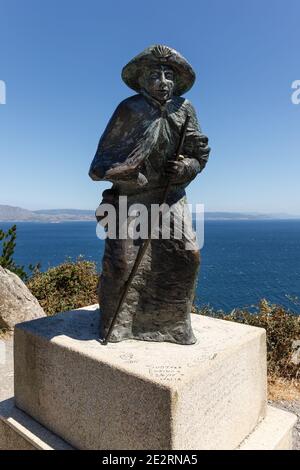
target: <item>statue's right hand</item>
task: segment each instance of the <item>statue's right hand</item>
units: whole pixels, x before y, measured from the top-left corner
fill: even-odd
[[[105,176],[105,178],[110,179],[108,178],[113,177],[121,175],[125,175],[129,173],[130,171],[130,170],[127,165],[121,164],[114,164],[110,169],[106,171]]]

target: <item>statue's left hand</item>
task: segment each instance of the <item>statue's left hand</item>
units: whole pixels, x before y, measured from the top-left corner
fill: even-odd
[[[192,180],[195,176],[197,172],[194,167],[191,163],[192,163],[191,159],[185,157],[180,155],[178,160],[169,160],[167,163],[166,170],[165,170],[170,182],[179,184],[188,182]]]

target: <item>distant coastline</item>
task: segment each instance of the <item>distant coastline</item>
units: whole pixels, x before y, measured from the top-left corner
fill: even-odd
[[[67,209],[49,209],[32,211],[19,207],[0,204],[0,222],[9,222],[13,223],[22,222],[50,223],[73,222],[88,222],[95,221],[95,210]],[[300,216],[279,213],[277,214],[250,213],[244,212],[225,212],[220,211],[212,212],[205,212],[205,220],[216,221],[218,220],[223,221],[246,220],[244,221],[255,220],[299,220]]]

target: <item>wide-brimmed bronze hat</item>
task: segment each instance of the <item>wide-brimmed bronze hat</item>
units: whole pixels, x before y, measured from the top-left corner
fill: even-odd
[[[183,56],[178,52],[176,50],[164,45],[152,45],[131,60],[122,70],[122,80],[132,89],[139,92],[141,88],[139,81],[144,69],[155,64],[171,66],[175,73],[175,83],[174,94],[179,96],[187,92],[193,85],[196,77],[193,68]]]

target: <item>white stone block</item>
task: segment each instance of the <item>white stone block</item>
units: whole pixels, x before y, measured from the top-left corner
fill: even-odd
[[[102,346],[98,340],[98,311],[95,306],[20,324],[15,328],[15,394],[17,406],[76,448],[89,449],[235,449],[253,430],[265,415],[266,407],[266,350],[264,330],[231,322],[193,315],[192,322],[197,341],[196,345],[188,346],[166,343],[141,342],[132,340]]]

